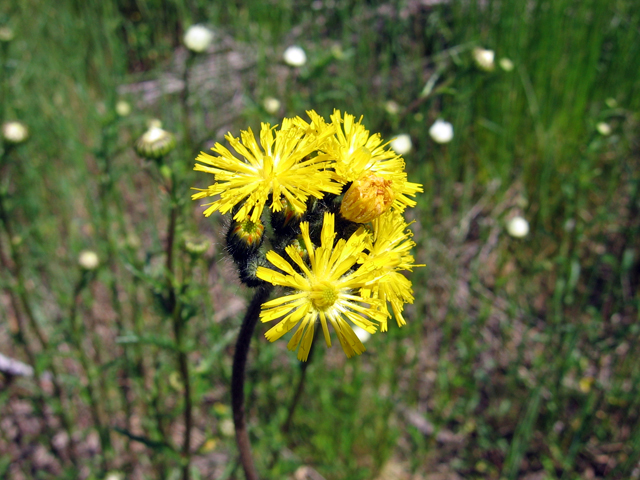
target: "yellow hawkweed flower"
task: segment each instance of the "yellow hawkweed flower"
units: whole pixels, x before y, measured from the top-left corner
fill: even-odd
[[[334,166],[337,180],[343,183],[354,182],[371,173],[387,181],[391,182],[389,187],[393,193],[393,206],[402,212],[407,206],[412,207],[417,203],[408,197],[423,191],[421,185],[407,181],[407,176],[404,170],[405,164],[401,156],[387,148],[389,143],[383,143],[380,134],[370,135],[368,130],[361,124],[362,116],[356,123],[355,116],[345,113],[343,117],[338,109],[331,116],[332,123],[335,128],[335,135],[322,145],[321,149],[329,155],[335,162]]]
[[[373,263],[378,268],[376,278],[361,290],[362,298],[374,298],[380,300],[385,308],[386,317],[381,324],[381,331],[387,331],[387,320],[390,314],[386,306],[389,302],[399,326],[404,326],[406,322],[402,314],[405,303],[413,303],[414,299],[413,295],[412,282],[399,272],[405,270],[412,271],[412,267],[425,266],[413,264],[414,259],[409,251],[416,245],[410,238],[412,233],[406,230],[408,225],[399,213],[391,211],[373,220],[373,243],[370,249],[370,253],[365,262]]]
[[[309,264],[304,262],[298,248],[288,245],[286,252],[292,263],[271,250],[267,255],[267,260],[284,273],[259,266],[256,272],[257,277],[272,284],[292,288],[292,293],[262,304],[261,321],[266,322],[280,319],[277,324],[265,333],[269,342],[277,340],[298,324],[300,325],[288,344],[289,350],[296,350],[299,345],[298,359],[306,362],[313,339],[316,322],[319,318],[327,346],[331,346],[328,323],[332,325],[348,358],[363,352],[365,348],[352,329],[347,320],[371,333],[376,332],[376,323],[385,320],[386,314],[380,311],[376,299],[365,300],[358,292],[376,273],[372,262],[357,263],[363,254],[363,250],[370,247],[369,235],[362,226],[347,240],[339,239],[334,246],[335,231],[334,226],[335,218],[334,214],[324,213],[321,237],[321,246],[316,248],[311,242],[308,222],[302,222],[300,226]],[[355,271],[350,270],[356,265]]]
[[[251,129],[241,132],[241,140],[229,134],[225,137],[233,148],[244,159],[239,159],[226,148],[218,143],[211,149],[220,156],[212,156],[202,152],[196,160],[203,163],[195,165],[195,170],[214,174],[215,183],[193,195],[192,200],[219,195],[218,199],[209,204],[204,213],[206,217],[219,209],[223,214],[230,211],[237,205],[242,204],[233,218],[238,221],[248,219],[257,223],[270,194],[272,197],[271,210],[278,211],[283,209],[283,195],[295,211],[301,213],[305,211],[308,197],[322,198],[324,193],[340,194],[342,188],[332,180],[333,172],[325,169],[330,165],[326,155],[309,156],[317,152],[319,144],[332,134],[330,127],[321,132],[309,132],[297,126],[292,119],[284,119],[280,131],[263,122],[258,143]]]

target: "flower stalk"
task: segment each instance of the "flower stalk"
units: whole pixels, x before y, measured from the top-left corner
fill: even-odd
[[[252,456],[250,442],[245,420],[244,391],[245,373],[248,353],[253,332],[259,317],[261,306],[268,298],[273,288],[271,285],[256,287],[254,295],[248,307],[239,332],[233,359],[231,386],[231,399],[236,440],[240,454],[240,458],[247,480],[258,480],[259,477]]]

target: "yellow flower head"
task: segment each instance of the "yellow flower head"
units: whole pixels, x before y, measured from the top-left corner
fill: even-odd
[[[399,326],[404,326],[406,322],[402,314],[405,303],[413,303],[414,299],[412,287],[412,283],[400,272],[404,270],[412,271],[413,267],[424,266],[413,264],[414,259],[409,251],[416,245],[410,238],[412,233],[407,230],[408,225],[400,214],[396,212],[389,212],[373,220],[373,241],[369,255],[365,261],[375,264],[377,269],[375,279],[360,290],[363,298],[374,298],[381,301],[386,315],[384,320],[381,324],[381,331],[387,331],[387,320],[391,314],[386,306],[389,302]]]
[[[392,193],[394,207],[400,211],[404,210],[407,206],[411,207],[415,206],[415,201],[407,197],[423,191],[421,185],[407,181],[404,159],[388,148],[388,143],[383,143],[380,134],[371,135],[361,123],[362,117],[356,122],[354,116],[346,113],[342,115],[338,109],[331,115],[332,124],[335,129],[335,135],[327,140],[321,147],[335,162],[334,166],[337,180],[343,183],[353,182],[373,174],[382,180],[390,182],[389,187]]]
[[[305,212],[308,196],[322,198],[325,192],[340,194],[341,186],[332,181],[332,172],[325,169],[330,165],[326,155],[314,155],[320,146],[332,132],[331,128],[312,131],[306,130],[297,125],[295,119],[284,119],[280,131],[266,123],[261,124],[260,140],[258,144],[251,129],[241,132],[241,139],[236,138],[229,134],[225,137],[233,149],[243,158],[238,158],[218,142],[212,149],[219,157],[201,153],[197,158],[195,170],[214,174],[215,183],[193,195],[192,199],[219,196],[204,212],[206,217],[219,209],[223,214],[232,210],[236,205],[241,205],[234,217],[238,222],[248,219],[257,223],[270,194],[272,198],[270,208],[274,211],[283,210],[283,196],[297,213]]]
[[[352,329],[347,320],[371,333],[376,332],[376,322],[383,322],[387,315],[380,311],[376,299],[365,300],[357,291],[375,276],[374,262],[357,263],[365,249],[370,247],[369,235],[362,226],[347,240],[341,239],[334,243],[335,231],[334,226],[335,218],[333,214],[324,213],[321,237],[321,246],[315,247],[310,238],[308,222],[302,222],[300,226],[309,262],[304,262],[299,249],[291,245],[285,249],[290,261],[271,250],[267,255],[267,260],[284,273],[259,266],[256,272],[257,277],[272,284],[293,289],[292,293],[262,304],[261,321],[267,322],[279,319],[279,323],[266,332],[266,338],[273,342],[300,324],[287,346],[291,351],[299,348],[298,359],[306,362],[314,335],[315,323],[319,319],[327,346],[331,346],[328,324],[332,325],[348,358],[362,353],[365,348]]]

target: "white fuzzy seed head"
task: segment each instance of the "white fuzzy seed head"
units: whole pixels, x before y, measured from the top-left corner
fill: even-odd
[[[396,153],[400,155],[404,155],[410,152],[412,148],[412,144],[411,137],[407,134],[400,134],[390,142],[390,146]]]
[[[437,119],[434,123],[429,130],[429,134],[434,141],[441,144],[447,143],[451,141],[454,135],[453,128],[452,124],[448,122],[441,119]]]
[[[201,25],[194,25],[189,27],[185,33],[183,40],[186,47],[190,50],[196,53],[200,53],[206,50],[210,45],[214,36],[212,31],[206,27]]]
[[[529,232],[529,224],[527,220],[521,216],[516,216],[509,220],[507,224],[507,231],[512,237],[517,238],[522,238],[526,236]]]
[[[298,67],[302,66],[306,63],[307,59],[305,51],[301,47],[293,45],[289,47],[284,51],[283,58],[285,62],[289,65],[294,67]]]

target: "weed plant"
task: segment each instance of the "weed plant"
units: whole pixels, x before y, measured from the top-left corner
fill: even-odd
[[[1,44],[1,122],[18,120],[29,126],[29,140],[16,146],[3,139],[0,166],[0,353],[34,368],[31,375],[0,374],[0,478],[30,479],[77,478],[242,478],[230,427],[229,390],[233,344],[249,294],[236,279],[224,251],[223,218],[202,218],[203,208],[189,200],[191,186],[208,186],[192,169],[195,157],[227,133],[315,110],[327,119],[335,107],[364,118],[369,129],[389,140],[404,132],[411,136],[413,149],[404,155],[410,179],[425,186],[413,215],[417,262],[427,266],[411,274],[416,301],[406,309],[407,326],[369,339],[365,355],[347,360],[338,349],[318,349],[306,368],[281,343],[269,344],[258,325],[247,374],[247,419],[258,471],[264,478],[389,479],[640,478],[640,364],[634,354],[639,347],[640,218],[639,213],[640,11],[632,0],[436,2],[280,1],[219,2],[166,0],[85,2],[26,0],[0,4],[0,26],[12,29],[16,38]],[[158,161],[142,160],[132,148],[152,118],[177,137],[176,148]],[[185,29],[198,22],[213,29],[214,41],[204,54],[191,54],[181,43]],[[452,123],[455,137],[448,143],[436,144],[427,132],[438,117]],[[301,67],[286,66],[281,55],[290,44],[302,46],[309,60]],[[514,216],[526,217],[531,230],[523,239],[509,236],[505,226]],[[495,51],[493,71],[479,69],[472,53],[477,46]],[[77,263],[82,250],[96,252],[100,264],[93,270]],[[119,100],[132,106],[126,117],[116,112]],[[278,98],[280,108],[265,110],[266,97]],[[300,377],[307,378],[297,401],[295,388]]]

